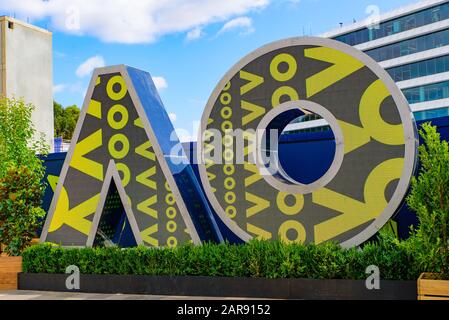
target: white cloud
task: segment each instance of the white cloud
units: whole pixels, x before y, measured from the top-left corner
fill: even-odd
[[[76,75],[81,78],[90,75],[95,68],[105,67],[105,62],[103,57],[98,55],[88,59],[79,66],[76,71]]]
[[[53,86],[53,94],[56,94],[62,92],[66,90],[68,86],[65,84],[58,84]]]
[[[87,92],[87,88],[82,82],[78,81],[78,82],[71,84],[68,88],[69,92],[76,94],[78,94],[84,98]]]
[[[157,76],[153,76],[152,79],[155,85],[157,90],[159,90],[159,91],[167,88],[168,86],[168,84],[165,78],[163,77]]]
[[[252,19],[248,17],[240,17],[233,19],[224,24],[223,26],[218,33],[218,35],[229,31],[238,29],[242,29],[244,30],[240,33],[243,34],[248,34],[254,31],[254,29],[252,25]]]
[[[106,5],[104,0],[53,0],[49,1],[35,0],[24,0],[18,1],[0,0],[0,9],[4,12],[14,12],[18,18],[36,20],[49,19],[52,29],[72,34],[95,36],[105,42],[128,43],[148,43],[153,42],[163,35],[180,32],[184,32],[213,23],[226,21],[236,16],[240,16],[254,10],[261,9],[267,6],[270,0],[234,0],[230,1],[204,0],[142,0],[138,1],[120,0],[109,0]]]
[[[63,52],[57,51],[53,51],[54,56],[59,59],[66,58],[67,56],[67,54]]]
[[[198,27],[188,32],[186,38],[189,41],[197,40],[198,39],[205,35],[204,34],[203,29],[202,31],[201,27]]]
[[[177,119],[177,115],[174,113],[169,113],[168,115],[172,123],[176,121]]]

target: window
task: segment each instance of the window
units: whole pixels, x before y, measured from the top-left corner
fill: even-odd
[[[427,66],[427,70],[429,74],[436,74],[436,67],[435,63],[428,63]]]
[[[413,15],[406,18],[405,23],[405,29],[408,30],[412,29],[416,27],[416,24],[415,15]]]
[[[416,112],[414,114],[416,120],[421,121],[436,118],[449,116],[449,107],[444,107],[446,108],[443,108],[428,110]]]
[[[444,82],[412,88],[403,90],[404,95],[407,99],[410,104],[418,103],[423,102],[449,98],[449,80]]]
[[[393,23],[393,34],[400,32],[401,28],[401,26],[400,21],[396,21],[394,22]]]
[[[442,73],[446,71],[445,69],[444,58],[439,58],[441,59],[433,59],[427,62],[435,65],[435,73]]]
[[[335,37],[334,39],[348,44],[353,46],[365,42],[374,40],[394,34],[402,32],[426,25],[447,19],[449,19],[449,3],[445,3],[433,7],[392,20],[381,23],[378,29],[374,29],[366,28],[347,34]]]
[[[410,70],[410,78],[415,78],[419,77],[419,73],[418,66],[414,64],[410,65],[408,65],[407,68],[408,69]]]
[[[407,40],[370,50],[365,52],[375,60],[379,62],[408,55],[443,46],[449,45],[449,29],[429,34],[412,39]]]
[[[438,73],[449,72],[449,56],[443,56],[441,57],[434,58],[427,60],[421,61],[414,63],[387,69],[387,71],[395,82],[403,81],[426,76],[433,75]]]
[[[434,22],[440,21],[441,17],[440,19],[440,8],[438,7],[436,8],[431,10],[431,21]]]
[[[430,74],[427,70],[427,63],[423,62],[422,62],[420,63],[419,64],[419,72],[420,76],[430,75]]]

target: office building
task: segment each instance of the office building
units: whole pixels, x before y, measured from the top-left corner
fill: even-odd
[[[346,43],[366,53],[376,61],[388,72],[407,98],[416,120],[426,120],[445,116],[449,116],[449,0],[426,0],[382,14],[376,24],[367,25],[367,20],[362,21],[343,26],[321,35],[322,36]],[[290,124],[286,129],[290,133],[299,131],[318,131],[327,129],[325,120],[317,120],[309,121],[311,116],[298,119],[301,123]]]

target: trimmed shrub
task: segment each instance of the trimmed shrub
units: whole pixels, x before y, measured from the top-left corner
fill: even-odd
[[[69,249],[43,244],[27,248],[23,254],[23,270],[28,273],[65,273],[66,267],[70,265],[78,266],[82,274],[97,274],[181,276],[259,277],[272,278],[354,279],[366,279],[367,275],[365,271],[368,266],[375,265],[379,267],[382,280],[416,280],[421,272],[416,265],[413,252],[406,246],[385,236],[376,244],[369,244],[360,249],[344,249],[333,243],[327,243],[320,245],[305,245],[253,240],[247,244],[235,245],[227,243],[216,244],[206,243],[200,246],[184,245],[174,249],[168,248],[149,248],[141,246],[134,248],[121,249],[116,247]]]

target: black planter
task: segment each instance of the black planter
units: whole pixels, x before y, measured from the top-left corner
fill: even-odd
[[[364,280],[325,280],[303,279],[276,279],[254,278],[213,277],[197,276],[155,276],[133,275],[80,275],[80,290],[68,290],[65,284],[68,274],[45,274],[19,273],[18,288],[22,290],[57,291],[95,293],[147,294],[156,295],[197,296],[270,298],[287,299],[312,299],[316,300],[327,299],[340,299],[369,300],[373,299],[388,300],[417,300],[417,281],[381,281],[379,290],[367,290]]]

